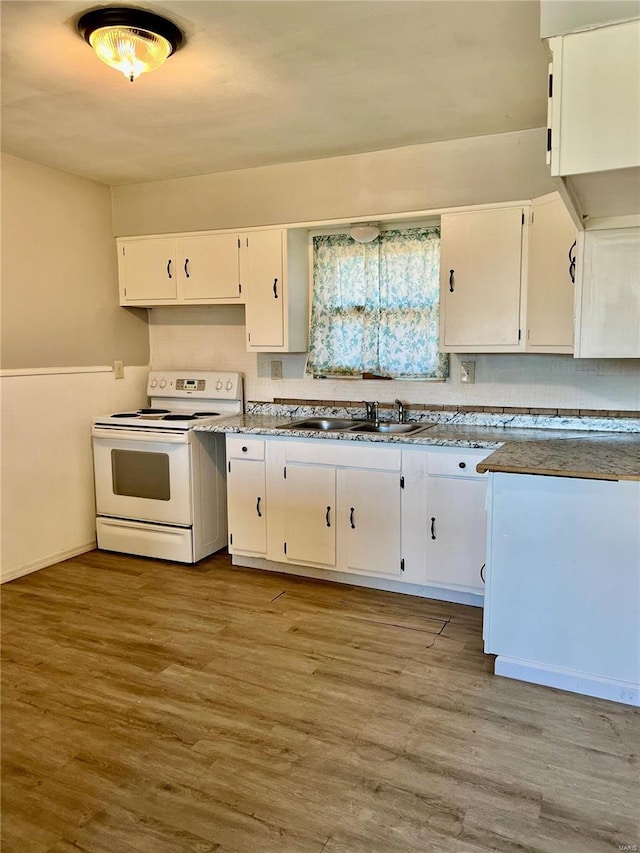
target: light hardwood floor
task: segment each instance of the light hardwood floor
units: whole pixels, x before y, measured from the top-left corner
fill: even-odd
[[[569,853],[638,849],[640,714],[629,707],[493,677],[491,658],[482,654],[480,609],[232,567],[224,554],[190,567],[94,551],[3,586],[3,853],[204,853],[209,850],[255,853],[471,853],[475,851],[543,851]]]

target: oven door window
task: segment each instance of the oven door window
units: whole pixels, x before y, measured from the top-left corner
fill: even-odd
[[[171,500],[169,457],[167,453],[111,449],[111,458],[113,493],[117,495],[156,500],[167,501]]]

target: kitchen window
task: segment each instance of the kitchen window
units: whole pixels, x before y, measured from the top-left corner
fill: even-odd
[[[393,378],[445,379],[448,375],[448,356],[439,352],[439,285],[440,231],[437,226],[384,231],[375,241],[365,244],[357,243],[345,233],[313,237],[313,289],[309,353],[306,372],[317,376],[361,376],[369,374]]]

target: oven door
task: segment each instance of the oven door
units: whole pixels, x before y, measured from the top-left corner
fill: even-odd
[[[188,433],[170,434],[166,431],[141,432],[94,427],[93,436],[96,507],[98,515],[186,526],[192,525],[191,486],[191,447]]]

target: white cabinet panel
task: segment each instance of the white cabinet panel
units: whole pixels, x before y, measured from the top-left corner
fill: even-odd
[[[589,231],[582,234],[579,242],[581,261],[578,278],[576,329],[576,358],[640,358],[640,228],[625,228],[602,231]]]
[[[574,331],[574,307],[575,285],[571,275],[575,278],[575,264],[571,267],[570,252],[575,259],[577,235],[576,228],[559,195],[553,193],[532,201],[528,246],[528,269],[526,307],[527,328],[526,341],[527,351],[572,353],[573,349]]]
[[[640,21],[631,21],[551,39],[550,44],[553,54],[553,99],[551,171],[553,175],[570,175],[627,168],[640,165]]]
[[[120,288],[120,300],[122,304],[136,303],[147,304],[151,301],[177,300],[177,290],[178,274],[176,262],[176,251],[175,238],[151,239],[123,241],[118,243],[118,253]]]
[[[238,234],[221,234],[200,236],[185,237],[178,240],[177,253],[179,273],[183,280],[183,299],[188,300],[240,300],[239,243]]]
[[[344,570],[371,574],[382,574],[388,576],[402,576],[400,539],[401,499],[400,479],[397,473],[352,469],[340,471],[340,497],[341,529],[344,545]]]
[[[272,347],[277,349],[284,347],[285,285],[283,278],[283,232],[278,230],[252,233],[248,235],[246,247],[248,252],[247,267],[247,293],[246,316],[248,346],[261,348]]]
[[[266,554],[267,546],[267,514],[265,462],[251,459],[233,459],[228,463],[227,489],[229,536],[230,543],[229,548],[230,553],[239,552],[257,554]]]
[[[285,527],[286,559],[292,562],[319,564],[334,567],[336,560],[336,473],[335,468],[287,464],[285,481],[286,511]]]
[[[524,208],[515,207],[446,214],[441,219],[441,347],[443,351],[479,352],[486,351],[511,351],[519,349],[520,333],[520,304]]]
[[[490,534],[485,615],[485,650],[519,663],[521,675],[513,668],[514,677],[622,701],[640,701],[640,483],[510,474],[492,474],[490,480],[489,527]]]
[[[452,477],[429,476],[427,483],[427,527],[425,531],[427,543],[427,581],[437,586],[448,585],[463,586],[484,594],[484,584],[480,573],[485,561],[486,533],[486,514],[485,507],[486,481]]]

